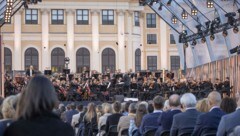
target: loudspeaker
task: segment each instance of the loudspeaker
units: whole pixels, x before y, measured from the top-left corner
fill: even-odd
[[[120,103],[124,102],[124,95],[115,95],[114,97],[114,101],[119,101]]]

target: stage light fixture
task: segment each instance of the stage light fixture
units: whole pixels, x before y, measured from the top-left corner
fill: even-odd
[[[158,9],[159,10],[161,11],[163,6],[163,4],[161,2]]]
[[[235,34],[239,32],[239,28],[236,26],[234,26],[233,31]]]
[[[220,17],[218,17],[214,19],[215,25],[214,27],[218,27],[220,25],[221,21],[220,22]]]
[[[191,14],[194,16],[196,16],[198,12],[198,11],[195,7],[191,9]]]
[[[213,8],[214,4],[213,0],[207,0],[207,8]]]
[[[204,37],[202,37],[201,42],[204,43],[206,42],[206,38]]]
[[[211,21],[207,21],[206,23],[205,21],[206,28],[209,29],[210,27]]]
[[[167,6],[170,6],[172,1],[173,0],[170,0],[167,2]]]
[[[210,39],[212,42],[215,38],[215,37],[212,33],[212,35],[210,35]]]
[[[184,10],[181,15],[182,15],[182,19],[187,19],[188,17],[188,15],[186,11]]]
[[[173,24],[177,24],[177,19],[174,15],[174,17],[171,18],[173,19],[171,19]]]
[[[225,17],[229,18],[228,19],[228,23],[232,26],[234,25],[235,20],[234,16],[235,18],[236,14],[235,12],[231,12],[226,14],[225,13]]]
[[[222,36],[223,35],[225,37],[227,37],[228,33],[227,30],[223,30]]]

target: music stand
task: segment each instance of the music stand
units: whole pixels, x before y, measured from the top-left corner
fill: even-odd
[[[52,71],[50,70],[44,70],[44,75],[52,75]]]
[[[68,75],[69,81],[73,80],[74,75],[72,74],[70,74]]]
[[[63,72],[65,75],[70,74],[70,69],[63,69]]]
[[[160,78],[161,76],[161,72],[156,72],[155,75],[156,78]]]

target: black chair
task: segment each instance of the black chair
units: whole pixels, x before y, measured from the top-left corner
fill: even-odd
[[[154,129],[150,129],[145,132],[144,132],[143,136],[155,136],[156,130],[157,132],[157,128],[152,128]]]
[[[169,130],[165,130],[161,132],[160,136],[170,136],[170,131]]]
[[[122,129],[121,132],[121,136],[129,136],[128,132],[128,128],[124,128],[126,129]]]
[[[109,127],[109,130],[107,136],[118,136],[117,125],[113,125]]]
[[[102,125],[100,128],[99,132],[100,134],[104,131],[106,130],[106,125]]]
[[[138,136],[139,132],[139,130],[137,129],[132,132],[132,136]]]
[[[192,132],[193,132],[194,128],[185,128],[180,131],[182,132],[179,132],[178,136],[191,136]]]
[[[191,136],[193,134],[190,132],[183,132],[185,133],[181,133],[177,136]]]

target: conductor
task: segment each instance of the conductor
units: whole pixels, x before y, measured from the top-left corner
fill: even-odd
[[[30,69],[27,69],[26,74],[27,77],[32,77],[35,73],[35,72],[32,65],[28,68]]]

